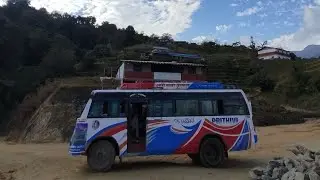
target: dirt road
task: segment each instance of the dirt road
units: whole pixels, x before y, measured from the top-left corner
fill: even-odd
[[[259,145],[253,150],[235,153],[230,154],[230,159],[221,169],[208,169],[192,165],[190,159],[185,156],[170,156],[152,157],[132,158],[124,159],[124,163],[116,166],[112,172],[108,173],[92,173],[87,167],[85,157],[79,158],[70,157],[67,152],[67,144],[23,144],[9,145],[4,143],[0,143],[0,179],[43,180],[75,179],[80,180],[84,179],[89,180],[103,180],[107,179],[112,180],[124,180],[128,179],[133,180],[187,180],[226,179],[248,179],[248,170],[255,166],[264,164],[271,158],[275,156],[290,156],[286,149],[294,144],[301,144],[315,150],[320,149],[320,121],[298,125],[280,126],[261,128],[258,129],[259,137]]]

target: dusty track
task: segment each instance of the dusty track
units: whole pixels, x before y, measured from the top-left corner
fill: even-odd
[[[277,156],[290,156],[290,153],[285,150],[293,144],[302,144],[312,149],[320,149],[320,121],[300,125],[278,126],[273,127],[259,128],[259,144],[256,149],[245,152],[234,153],[230,154],[230,159],[222,168],[216,169],[207,169],[192,165],[188,157],[184,156],[172,156],[129,158],[124,160],[124,164],[116,165],[115,169],[109,173],[93,173],[87,167],[85,157],[78,158],[70,157],[67,153],[67,144],[21,144],[9,145],[4,143],[0,143],[0,179],[42,180],[75,179],[80,180],[84,179],[105,180],[105,179],[124,180],[128,179],[133,180],[142,180],[146,179],[159,180],[186,180],[190,179],[195,180],[199,179],[203,180],[210,179],[248,179],[248,170],[255,166],[266,163],[268,159]]]

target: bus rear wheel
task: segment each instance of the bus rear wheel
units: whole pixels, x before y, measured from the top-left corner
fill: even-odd
[[[224,145],[218,138],[208,138],[203,141],[200,148],[199,155],[201,165],[207,168],[212,168],[221,166],[224,162],[226,158],[225,152]]]
[[[87,162],[91,170],[92,169],[94,171],[101,172],[105,172],[109,171],[112,167],[115,161],[115,158],[116,154],[115,149],[112,144],[112,143],[106,140],[100,140],[91,145],[88,151],[87,158]]]

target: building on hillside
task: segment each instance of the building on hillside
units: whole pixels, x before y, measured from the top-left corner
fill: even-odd
[[[187,63],[174,61],[168,62],[152,61],[130,60],[121,60],[122,63],[119,69],[117,74],[116,79],[120,79],[121,83],[136,82],[142,81],[147,82],[171,81],[173,82],[180,81],[205,81],[206,79],[205,73],[207,65],[196,63]]]
[[[258,51],[258,58],[264,60],[281,59],[291,59],[290,53],[292,52],[288,51],[279,48],[265,47]]]

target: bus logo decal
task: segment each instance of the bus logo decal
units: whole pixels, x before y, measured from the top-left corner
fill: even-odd
[[[92,125],[92,128],[95,130],[99,128],[100,124],[98,120],[95,120]]]
[[[219,117],[215,118],[212,118],[212,122],[218,124],[235,124],[239,122],[239,119],[236,117]]]

